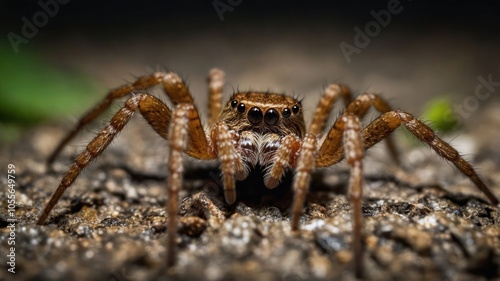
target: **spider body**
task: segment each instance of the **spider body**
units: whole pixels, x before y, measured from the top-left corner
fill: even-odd
[[[229,205],[236,201],[235,181],[246,179],[252,169],[263,169],[264,185],[268,188],[276,188],[287,170],[294,169],[292,186],[294,197],[291,209],[291,230],[299,230],[299,220],[311,180],[311,174],[316,168],[331,166],[345,158],[351,169],[349,184],[349,193],[352,203],[353,225],[353,256],[356,276],[361,276],[363,267],[361,207],[363,176],[363,164],[364,150],[386,138],[390,155],[397,161],[397,153],[390,134],[400,126],[404,126],[417,138],[431,147],[436,153],[452,163],[480,189],[494,205],[499,203],[498,199],[486,186],[469,163],[463,159],[456,150],[437,136],[430,128],[410,114],[397,110],[393,110],[385,100],[376,94],[363,94],[353,99],[348,88],[334,83],[326,88],[316,108],[311,124],[306,129],[301,102],[287,95],[258,92],[236,92],[223,107],[222,103],[223,71],[214,68],[209,75],[209,132],[205,131],[191,95],[186,85],[178,75],[172,72],[158,72],[138,79],[134,82],[110,91],[104,100],[81,118],[79,124],[61,141],[48,160],[48,164],[52,163],[61,150],[81,129],[107,109],[115,99],[133,94],[122,107],[77,157],[41,214],[37,224],[42,225],[65,190],[72,185],[82,170],[94,159],[100,155],[123,128],[135,112],[139,112],[159,136],[168,140],[168,172],[167,187],[168,191],[167,262],[168,266],[175,266],[178,205],[184,170],[182,153],[203,160],[219,160],[225,199]],[[338,98],[344,98],[346,109],[328,130],[324,130],[333,105]],[[173,110],[157,98],[144,91],[160,84],[174,106]],[[360,119],[364,117],[371,106],[379,111],[382,115],[362,130]]]
[[[292,141],[286,143],[294,142],[290,148],[293,151],[298,151],[300,147],[300,139],[305,135],[305,123],[300,101],[288,96],[281,94],[258,92],[235,93],[227,103],[225,107],[222,111],[219,119],[226,125],[231,133],[236,144],[236,153],[235,157],[242,157],[244,168],[237,180],[243,180],[248,174],[252,170],[257,167],[265,170],[264,176],[266,188],[275,188],[279,182],[275,180],[270,180],[270,171],[271,165],[281,144],[282,137],[288,136]],[[297,156],[296,152],[294,155],[290,155],[291,159],[283,159],[285,166],[289,163],[294,166]],[[226,198],[226,202],[230,203],[234,203],[235,198]]]
[[[219,119],[225,122],[229,129],[241,134],[243,131],[252,131],[260,135],[275,134],[282,136],[290,134],[294,134],[301,138],[305,135],[305,123],[301,108],[301,102],[294,98],[282,94],[278,94],[263,92],[246,92],[244,93],[237,93],[233,95],[227,103],[221,114]]]

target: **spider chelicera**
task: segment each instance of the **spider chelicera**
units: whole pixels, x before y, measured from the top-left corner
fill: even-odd
[[[79,123],[59,144],[48,160],[50,165],[66,145],[82,128],[106,110],[115,99],[131,95],[123,106],[77,157],[42,213],[37,224],[43,224],[52,209],[67,188],[72,185],[82,170],[94,159],[100,155],[123,128],[135,112],[139,111],[153,129],[168,142],[168,223],[167,262],[169,266],[174,266],[176,257],[176,228],[179,199],[179,191],[182,186],[184,165],[182,159],[182,153],[201,160],[219,160],[222,174],[225,199],[229,205],[236,202],[235,180],[244,180],[256,165],[264,168],[264,183],[267,188],[276,188],[288,168],[295,170],[292,187],[294,194],[292,206],[292,230],[299,230],[299,220],[314,169],[333,165],[345,158],[350,167],[349,192],[353,207],[353,249],[356,276],[362,276],[362,216],[361,209],[364,151],[384,139],[388,142],[389,151],[395,160],[397,154],[390,134],[402,124],[417,138],[431,147],[436,153],[452,163],[480,189],[493,204],[498,204],[498,200],[479,177],[471,165],[452,147],[437,136],[433,130],[410,114],[397,110],[393,110],[385,100],[376,94],[363,94],[352,100],[350,91],[345,86],[333,84],[326,88],[317,106],[310,126],[306,129],[301,101],[287,95],[252,91],[234,93],[226,104],[222,107],[222,94],[224,74],[220,69],[212,69],[209,74],[209,130],[205,130],[187,86],[178,75],[172,72],[158,72],[137,79],[134,83],[125,85],[109,92],[105,99],[80,119]],[[343,98],[347,106],[331,127],[324,131],[325,125],[334,104],[338,98]],[[160,84],[174,105],[173,111],[160,100],[145,91]],[[363,129],[360,121],[372,106],[382,114]]]

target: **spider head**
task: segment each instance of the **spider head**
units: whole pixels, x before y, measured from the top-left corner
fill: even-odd
[[[238,132],[249,130],[263,134],[271,132],[283,135],[293,133],[300,137],[304,136],[305,130],[305,125],[302,110],[301,102],[294,98],[281,94],[277,94],[261,92],[240,92],[233,95],[226,105],[220,117],[230,128]]]

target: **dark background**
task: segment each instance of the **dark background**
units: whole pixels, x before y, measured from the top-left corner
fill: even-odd
[[[339,45],[343,42],[354,45],[355,27],[362,29],[373,19],[371,12],[386,9],[389,1],[272,1],[233,1],[240,4],[223,13],[224,21],[219,16],[213,3],[229,4],[227,0],[213,1],[107,1],[98,3],[72,0],[58,7],[59,11],[27,43],[19,46],[19,53],[15,54],[6,39],[7,55],[23,60],[33,53],[46,65],[64,73],[76,73],[101,86],[98,90],[81,89],[89,99],[61,114],[44,118],[31,118],[40,120],[76,117],[103,96],[107,90],[155,70],[172,69],[188,80],[200,108],[204,110],[206,100],[205,79],[207,71],[213,67],[219,67],[226,71],[228,85],[226,95],[234,89],[248,89],[271,90],[309,96],[306,102],[313,104],[326,83],[337,82],[348,84],[357,94],[366,91],[380,92],[395,105],[417,115],[421,115],[432,98],[447,97],[450,103],[462,105],[464,98],[473,94],[478,83],[478,77],[492,75],[494,81],[500,80],[500,63],[498,31],[500,27],[497,4],[493,1],[460,2],[452,1],[399,1],[403,12],[392,16],[389,25],[381,30],[359,54],[352,54],[350,64],[343,55]],[[32,21],[33,15],[42,9],[37,1],[2,1],[0,5],[1,31],[5,37],[10,31],[21,36],[22,16]],[[15,94],[13,90],[0,92],[0,96]],[[50,78],[44,79],[47,84],[61,83]],[[44,95],[49,101],[54,91],[48,90]],[[69,90],[64,90],[64,96],[78,96]],[[52,104],[56,105],[60,99],[54,97]],[[33,83],[33,90],[43,88]],[[17,76],[23,76],[27,72],[19,71]],[[24,79],[24,84],[32,83],[29,79]]]
[[[182,30],[197,30],[210,27],[219,29],[229,25],[221,24],[214,7],[214,1],[149,1],[145,2],[112,0],[98,3],[86,1],[70,1],[61,8],[63,12],[55,17],[45,29],[52,31],[80,32],[88,36],[115,32],[119,29],[141,30],[146,27],[152,28],[150,34],[158,33],[157,26],[174,26]],[[225,16],[231,23],[248,26],[271,22],[294,22],[300,25],[307,25],[309,21],[321,19],[332,24],[349,25],[371,20],[369,13],[372,10],[379,10],[386,7],[389,1],[243,1],[233,1],[239,4],[234,12],[228,12]],[[399,1],[406,9],[398,16],[396,26],[416,30],[434,30],[438,28],[445,30],[456,30],[478,34],[478,38],[499,29],[498,10],[496,1]],[[17,29],[21,17],[31,15],[40,9],[36,1],[2,1],[1,18],[7,22],[8,29]],[[221,3],[230,3],[220,0]]]

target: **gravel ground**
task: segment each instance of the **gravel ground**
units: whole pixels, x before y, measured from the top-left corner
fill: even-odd
[[[214,164],[188,160],[185,187],[181,193],[178,265],[172,270],[166,270],[166,233],[165,142],[154,135],[141,118],[134,118],[118,139],[77,181],[65,194],[42,227],[33,224],[76,154],[96,132],[87,131],[66,149],[54,166],[54,171],[47,171],[43,163],[56,141],[61,138],[66,129],[59,126],[41,126],[28,132],[22,141],[2,148],[1,168],[12,162],[16,167],[16,214],[17,221],[15,230],[16,280],[291,280],[353,280],[350,245],[352,238],[351,207],[346,191],[349,170],[345,163],[317,172],[304,209],[300,233],[291,233],[289,212],[290,192],[285,188],[278,198],[262,189],[259,184],[247,183],[240,186],[239,202],[233,206],[224,204],[218,188],[218,172]],[[500,280],[500,209],[493,206],[465,179],[424,146],[402,151],[406,170],[393,166],[384,154],[384,147],[380,146],[366,159],[363,212],[364,255],[366,280]],[[452,141],[457,147],[469,147],[470,159],[496,194],[500,197],[500,151],[498,147],[499,131],[490,129],[500,126],[498,115],[499,104],[489,104],[477,117],[478,125]],[[0,212],[1,234],[0,247],[5,254],[9,232],[6,200],[2,200]],[[0,198],[7,198],[6,189],[1,188]],[[5,268],[0,273],[3,280],[8,273]],[[6,177],[1,177],[1,185],[7,186]]]

